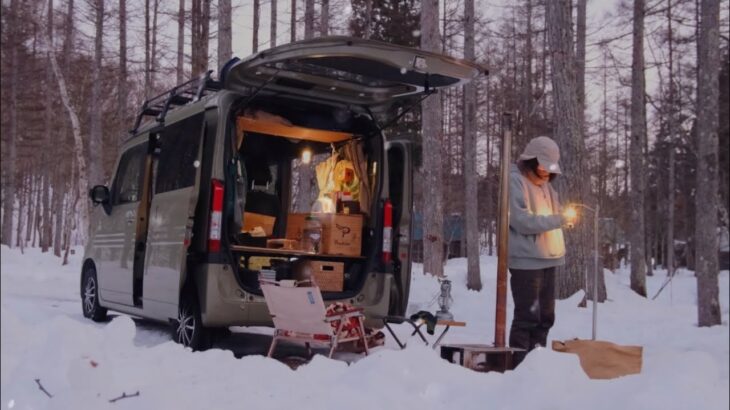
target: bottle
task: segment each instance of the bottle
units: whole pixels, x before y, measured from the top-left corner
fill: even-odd
[[[305,221],[302,234],[302,242],[301,247],[303,251],[311,253],[319,253],[322,234],[322,225],[318,218],[310,215],[305,218]]]

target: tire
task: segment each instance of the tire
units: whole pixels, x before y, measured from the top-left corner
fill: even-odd
[[[107,309],[100,306],[99,301],[99,289],[97,275],[94,266],[87,266],[82,276],[81,291],[82,310],[84,317],[88,318],[96,322],[101,322],[107,320]]]
[[[199,305],[193,292],[186,292],[188,296],[182,296],[178,308],[178,315],[177,319],[172,321],[172,336],[175,341],[186,347],[190,347],[195,351],[200,351],[205,350],[210,347],[210,330],[204,327],[202,324]]]

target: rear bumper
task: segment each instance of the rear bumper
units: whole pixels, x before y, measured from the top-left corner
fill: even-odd
[[[247,292],[240,287],[231,268],[224,264],[203,264],[198,266],[195,272],[195,277],[201,309],[201,318],[204,325],[210,327],[245,326],[273,326],[264,297]],[[383,322],[377,318],[387,315],[390,299],[390,291],[393,278],[391,274],[370,273],[364,286],[358,294],[350,298],[329,301],[325,303],[342,302],[364,308],[366,317],[366,326],[380,328]]]

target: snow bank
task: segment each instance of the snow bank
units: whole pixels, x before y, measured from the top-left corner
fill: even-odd
[[[79,259],[77,254],[69,267],[61,267],[57,259],[30,249],[24,255],[2,248],[2,372],[0,405],[4,408],[156,408],[201,409],[205,408],[298,409],[442,409],[527,408],[550,409],[647,409],[728,408],[728,359],[728,272],[721,273],[722,327],[696,328],[695,277],[683,270],[672,285],[671,304],[668,289],[654,302],[637,297],[628,288],[627,272],[606,275],[610,301],[599,306],[599,338],[625,344],[640,344],[645,347],[643,374],[607,381],[590,381],[580,369],[577,356],[540,349],[532,352],[516,371],[503,374],[474,372],[443,361],[433,349],[423,346],[417,337],[409,338],[406,350],[399,350],[390,336],[385,346],[350,364],[320,356],[295,371],[277,361],[258,356],[235,357],[229,350],[214,349],[204,352],[192,352],[166,339],[123,315],[101,325],[82,319],[78,290]],[[467,321],[467,327],[452,329],[445,340],[452,342],[492,343],[496,259],[485,256],[482,261],[483,291],[476,292],[465,290],[466,260],[450,260],[446,272],[453,281],[454,312],[456,319]],[[591,310],[577,308],[580,293],[557,304],[557,321],[550,338],[590,337]],[[415,265],[409,311],[437,309],[438,282],[422,274],[421,266]],[[660,272],[648,281],[651,296],[665,278]],[[139,391],[140,395],[110,403],[109,399]],[[409,333],[407,325],[394,328],[406,340]],[[54,396],[50,399],[38,388],[35,378]]]

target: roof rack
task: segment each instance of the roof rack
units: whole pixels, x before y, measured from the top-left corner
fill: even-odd
[[[136,118],[134,126],[129,132],[132,136],[136,134],[144,116],[155,116],[158,123],[163,123],[168,111],[173,108],[185,105],[200,100],[201,97],[211,92],[219,91],[222,87],[220,82],[211,79],[212,70],[209,70],[198,77],[176,86],[169,90],[147,100],[143,103],[141,109]]]

